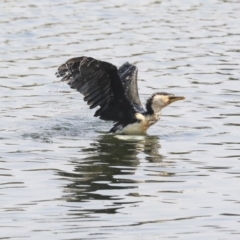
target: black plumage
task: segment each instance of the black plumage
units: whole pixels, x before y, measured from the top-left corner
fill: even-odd
[[[143,108],[139,97],[137,81],[138,80],[137,77],[138,71],[137,67],[127,62],[126,62],[118,69],[118,73],[122,82],[125,92],[125,93],[127,97],[133,105],[134,107],[137,111],[142,113],[145,112],[144,108]]]
[[[96,111],[94,116],[104,120],[115,121],[115,128],[109,131],[114,131],[118,128],[123,127],[128,124],[136,122],[135,114],[138,112],[144,112],[144,111],[139,98],[137,84],[137,68],[133,65],[126,63],[118,69],[112,64],[94,59],[90,57],[81,57],[77,58],[72,58],[58,68],[56,75],[69,84],[71,88],[75,89],[84,95],[84,99],[90,106],[91,109],[99,106],[100,108]]]

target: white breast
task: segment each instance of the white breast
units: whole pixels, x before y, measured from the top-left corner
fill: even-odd
[[[128,125],[116,133],[129,134],[127,135],[132,135],[136,134],[137,135],[142,134],[146,134],[147,129],[154,124],[159,120],[160,120],[161,114],[161,113],[150,115],[145,116],[139,113],[137,113],[136,116],[136,118],[140,121],[132,124],[130,124]]]

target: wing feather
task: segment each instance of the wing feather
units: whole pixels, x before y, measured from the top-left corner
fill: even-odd
[[[80,57],[76,58],[73,58],[69,60],[64,64],[59,67],[57,73],[56,73],[58,77],[62,77],[62,81],[67,82],[71,88],[75,89],[84,95],[84,99],[90,106],[90,108],[101,107],[96,111],[94,116],[99,116],[100,119],[107,120],[124,123],[134,122],[136,120],[135,117],[136,110],[130,99],[128,97],[125,92],[124,84],[121,80],[117,68],[113,65],[109,63],[101,61],[88,57]]]
[[[108,87],[104,87],[106,88],[102,89],[102,92],[99,88],[95,89],[94,90],[91,94],[89,94],[84,97],[84,101],[88,102],[91,101],[98,96],[102,94],[100,93],[107,90],[105,89],[108,89]]]
[[[137,79],[138,71],[137,67],[127,62],[126,61],[118,70],[118,72],[124,87],[126,94],[127,98],[133,103],[135,109],[139,112],[145,112],[145,111],[142,105],[139,97],[138,90]]]
[[[105,103],[106,103],[109,98],[110,96],[111,98],[110,92],[109,94],[109,89],[106,89],[106,90],[101,93],[103,94],[100,94],[94,98],[88,101],[88,104],[92,106],[89,107],[92,109],[98,106],[98,105],[100,106]]]

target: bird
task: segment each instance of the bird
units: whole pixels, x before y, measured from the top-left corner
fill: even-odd
[[[182,96],[176,96],[172,94],[164,92],[158,92],[153,94],[147,99],[145,107],[143,107],[139,97],[137,80],[138,74],[138,68],[134,65],[128,62],[125,63],[118,68],[111,63],[95,59],[91,57],[82,56],[82,57],[71,58],[59,67],[56,73],[56,77],[61,77],[61,81],[65,82],[73,89],[75,89],[84,96],[84,100],[89,105],[91,109],[98,107],[97,111],[95,112],[94,116],[107,121],[112,121],[114,124],[109,133],[133,135],[139,135],[146,134],[147,130],[161,118],[161,110],[175,101],[186,99]]]

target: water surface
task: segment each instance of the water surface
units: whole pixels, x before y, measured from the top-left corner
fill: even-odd
[[[240,190],[239,186],[240,170],[240,87],[239,82],[240,56],[239,52],[240,40],[240,1],[209,0],[183,1],[112,1],[37,1],[2,1],[0,17],[0,72],[0,115],[1,119],[0,132],[0,239],[173,239],[240,239]],[[161,121],[149,129],[148,136],[123,136],[106,134],[112,124],[92,117],[94,111],[89,111],[80,94],[59,83],[54,74],[58,66],[70,58],[83,55],[94,57],[120,66],[126,61],[136,64],[139,69],[139,91],[143,103],[153,92],[162,91],[185,96],[187,100],[177,102],[165,109]]]

